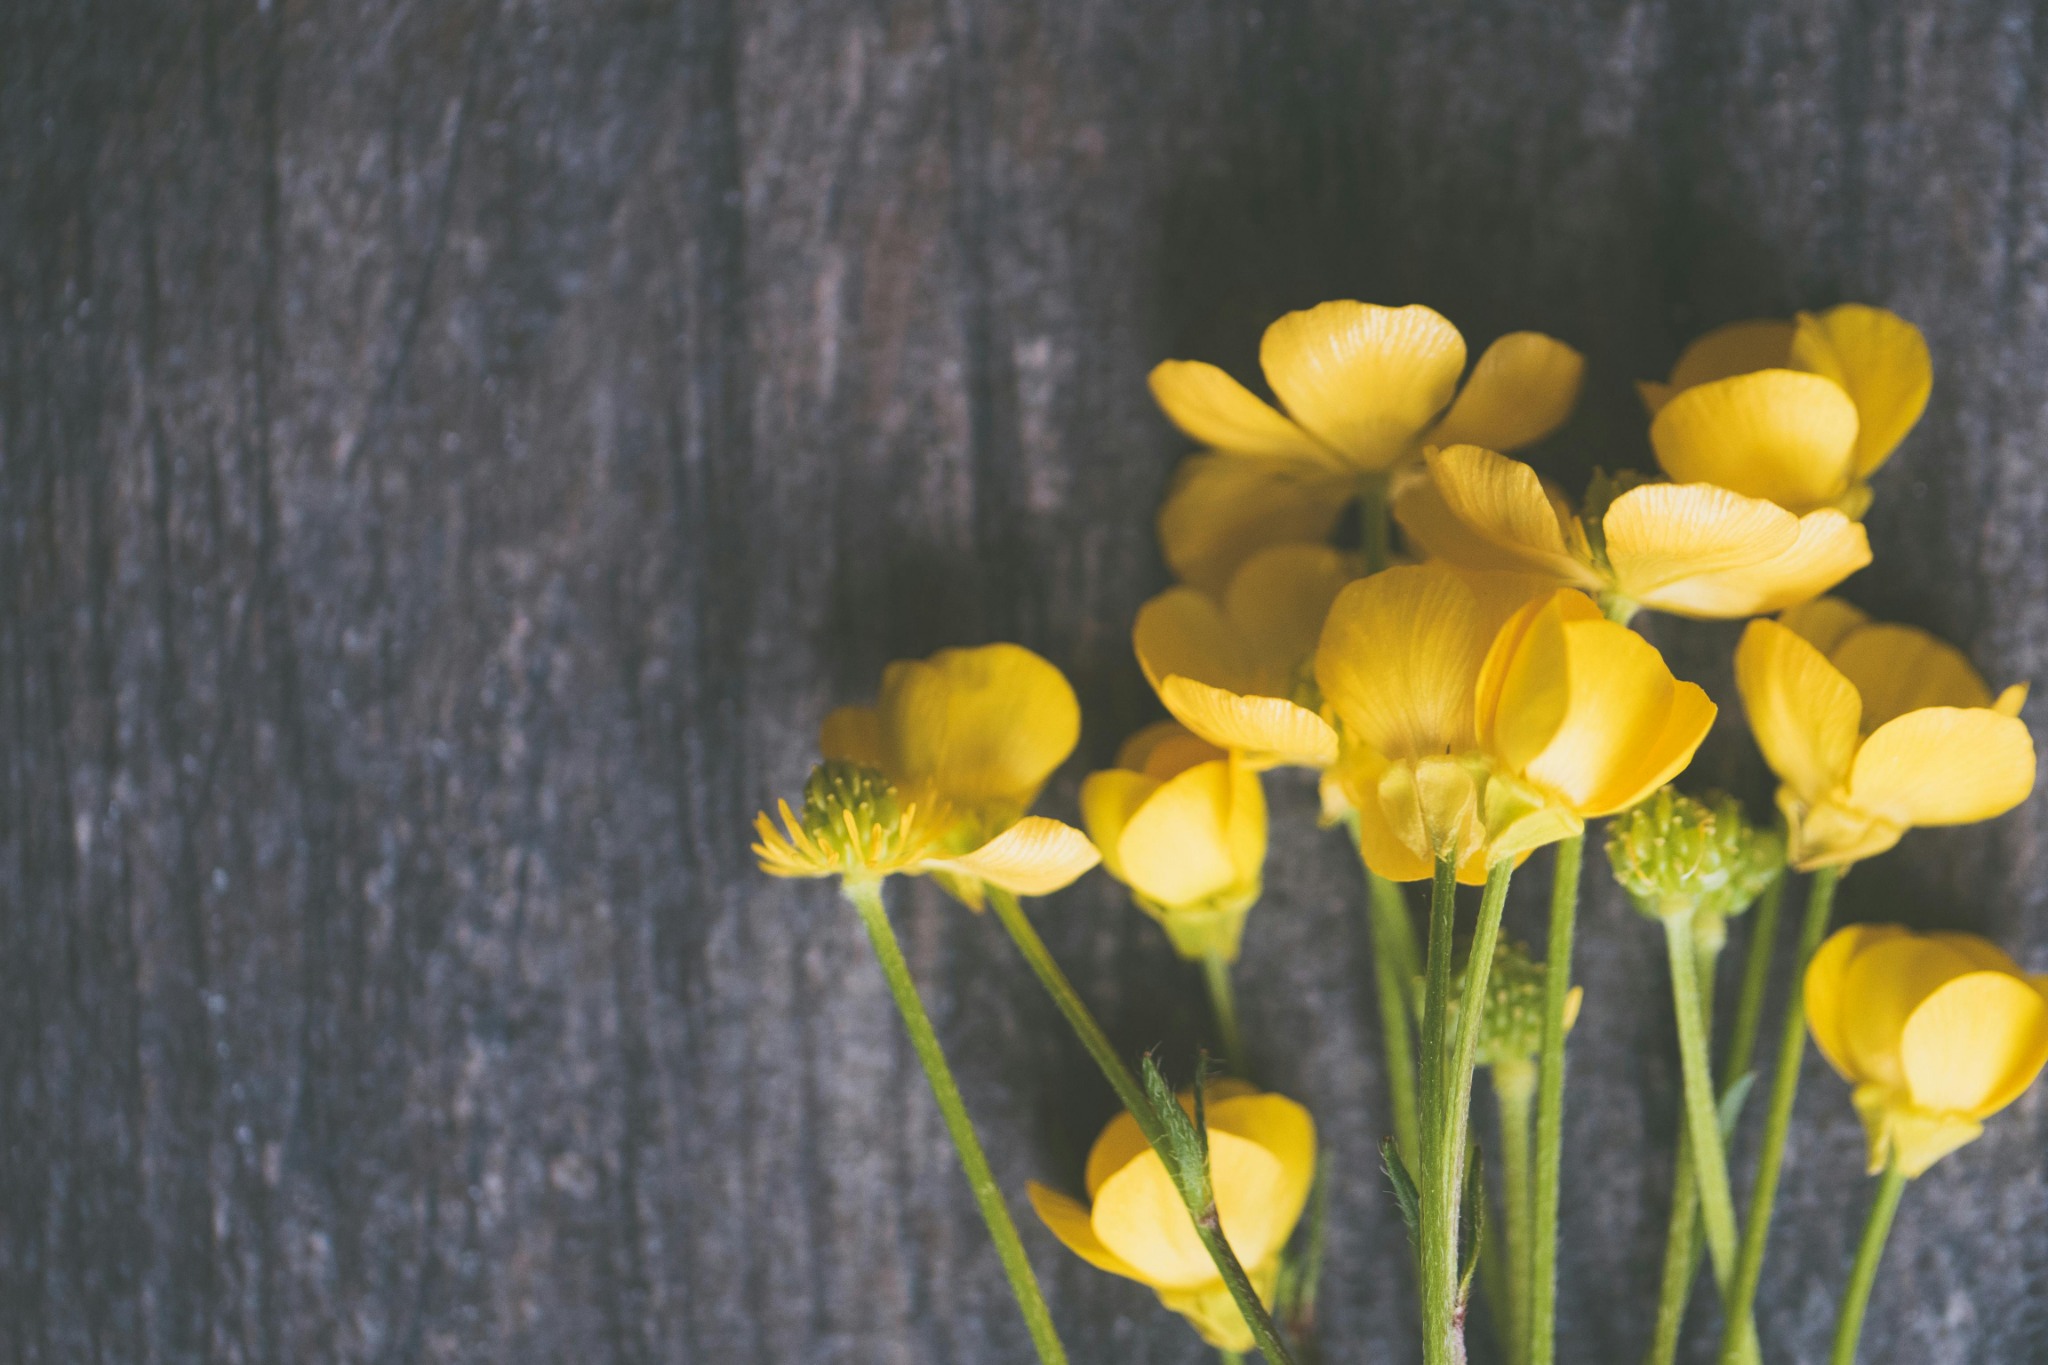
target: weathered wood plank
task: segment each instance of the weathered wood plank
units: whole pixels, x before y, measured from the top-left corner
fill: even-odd
[[[1016,637],[1067,667],[1090,708],[1082,754],[1048,800],[1070,812],[1075,778],[1153,711],[1126,644],[1130,612],[1161,580],[1149,518],[1181,443],[1152,412],[1142,376],[1163,355],[1205,356],[1249,374],[1259,327],[1282,310],[1338,295],[1437,304],[1476,338],[1535,325],[1583,345],[1595,366],[1584,410],[1543,457],[1563,477],[1645,458],[1630,384],[1711,322],[1854,297],[1891,304],[1927,327],[1940,370],[1930,415],[1880,479],[1860,603],[1949,633],[2002,681],[2048,669],[2048,279],[2037,19],[2028,5],[1222,4],[273,3],[24,5],[0,27],[0,1303],[0,1347],[13,1360],[1025,1360],[1029,1349],[858,929],[825,891],[760,878],[743,849],[751,812],[800,783],[823,709],[867,690],[884,660],[954,642]],[[1337,1360],[1412,1350],[1401,1235],[1371,1155],[1385,1116],[1353,872],[1299,782],[1275,778],[1275,858],[1243,966],[1247,1026],[1276,1082],[1312,1103],[1334,1147],[1336,1206],[1324,1316]],[[1646,1339],[1676,1088],[1657,942],[1603,887],[1588,910],[1565,1201],[1567,1358],[1632,1359]],[[2028,1361],[2048,1354],[2047,1102],[2033,1095],[1913,1191],[1893,1243],[1864,1358],[1880,1362]],[[919,889],[896,898],[909,951],[1004,1179],[1070,1179],[1110,1100],[993,927]],[[1986,829],[1920,834],[1845,889],[1854,912],[1987,929],[2044,966],[2043,801]],[[1853,1115],[1817,1061],[1802,1100],[1762,1330],[1775,1359],[1818,1352],[1862,1200]],[[1192,985],[1149,925],[1097,878],[1038,909],[1049,940],[1122,1044],[1190,1048],[1202,1028]],[[1202,1352],[1144,1293],[1031,1241],[1078,1360],[1194,1361]],[[1655,624],[1660,642],[1726,699],[1732,630]],[[1757,796],[1762,776],[1731,714],[1702,771]]]

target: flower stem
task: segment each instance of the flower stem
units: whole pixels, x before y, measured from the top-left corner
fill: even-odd
[[[1391,541],[1389,491],[1390,479],[1384,472],[1363,476],[1359,486],[1361,539],[1361,551],[1367,575],[1382,572],[1391,562]]]
[[[1681,1058],[1686,1120],[1706,1238],[1717,1281],[1726,1289],[1734,1274],[1737,1252],[1737,1231],[1732,1192],[1720,1130],[1693,932],[1693,913],[1686,911],[1663,918]],[[1755,1360],[1753,1328],[1745,1332],[1746,1320],[1733,1318],[1727,1334],[1744,1353],[1738,1359]]]
[[[1781,872],[1764,888],[1751,915],[1750,937],[1746,951],[1743,976],[1729,1038],[1728,1049],[1718,1078],[1722,1094],[1752,1068],[1773,951],[1776,941],[1787,874]]]
[[[1585,837],[1581,835],[1557,843],[1546,954],[1545,1019],[1539,1068],[1528,1301],[1529,1333],[1525,1361],[1530,1365],[1552,1365],[1555,1352],[1557,1237],[1561,1164],[1566,1019],[1576,914]]]
[[[1513,1365],[1519,1365],[1528,1349],[1529,1269],[1532,1247],[1532,1121],[1538,1078],[1536,1066],[1529,1061],[1499,1062],[1490,1071],[1499,1116],[1503,1204],[1507,1258],[1506,1283],[1507,1313],[1505,1355]]]
[[[1054,959],[1012,893],[991,885],[986,891],[1000,921],[1130,1113],[1169,1172],[1173,1170],[1173,1156],[1159,1117],[1144,1091]],[[1223,1236],[1213,1202],[1206,1208],[1188,1207],[1195,1228],[1270,1365],[1294,1365],[1269,1315],[1235,1254]]]
[[[1412,997],[1421,970],[1413,926],[1399,885],[1367,869],[1368,913],[1377,1000],[1397,1149],[1402,1159],[1414,1170],[1420,1145]]]
[[[1831,1365],[1854,1365],[1864,1318],[1876,1274],[1907,1179],[1894,1163],[1888,1166],[1880,1178],[1841,1303],[1830,1359]]]
[[[1671,1365],[1675,1361],[1683,1320],[1697,1272],[1700,1245],[1699,1190],[1690,1125],[1681,1120],[1674,1166],[1672,1195],[1652,1350],[1648,1365]],[[1696,944],[1696,962],[1704,1030],[1711,1039],[1714,1013],[1714,988],[1720,949]],[[1725,1083],[1719,1093],[1726,1094]]]
[[[877,881],[843,882],[844,892],[859,914],[914,1049],[925,1072],[1041,1362],[1045,1365],[1065,1365],[1067,1358],[997,1182],[989,1166],[889,920]]]
[[[1812,958],[1824,937],[1842,867],[1828,867],[1817,870],[1811,879],[1790,990],[1783,1017],[1771,1093],[1736,1273],[1725,1297],[1727,1320],[1720,1352],[1721,1365],[1737,1365],[1742,1342],[1732,1328],[1749,1319],[1753,1312],[1805,1045],[1804,977]]]
[[[1211,949],[1204,953],[1203,962],[1204,977],[1224,1056],[1226,1068],[1231,1074],[1242,1077],[1249,1076],[1248,1057],[1244,1046],[1231,976],[1231,963],[1221,952]]]

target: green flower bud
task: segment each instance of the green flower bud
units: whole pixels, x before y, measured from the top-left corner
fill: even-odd
[[[1544,1020],[1547,971],[1545,965],[1532,959],[1526,946],[1504,938],[1497,940],[1490,969],[1475,1056],[1479,1066],[1498,1066],[1532,1062],[1541,1051]],[[1459,969],[1452,986],[1450,1015],[1454,1028],[1469,962]],[[1567,1029],[1576,1018],[1581,991],[1575,988],[1570,994],[1566,1017]]]
[[[1702,802],[1666,788],[1610,823],[1606,847],[1614,877],[1646,916],[1663,917],[1696,911],[1713,918],[1741,914],[1784,867],[1784,840],[1775,830],[1759,828],[1748,821],[1738,801],[1716,792]]]

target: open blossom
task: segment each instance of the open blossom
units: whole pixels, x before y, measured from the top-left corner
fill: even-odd
[[[1275,543],[1325,540],[1361,487],[1418,458],[1424,445],[1474,442],[1502,450],[1519,449],[1554,431],[1571,414],[1583,377],[1583,357],[1568,345],[1533,332],[1510,333],[1487,348],[1460,389],[1467,354],[1465,340],[1450,322],[1426,306],[1389,307],[1337,300],[1283,316],[1264,333],[1259,361],[1279,408],[1265,402],[1217,366],[1197,361],[1166,360],[1150,374],[1152,392],[1169,419],[1208,450],[1184,462],[1158,518],[1165,558],[1181,579],[1219,592],[1239,564],[1256,550]]]
[[[1781,783],[1777,801],[1788,822],[1791,863],[1800,870],[1859,861],[1891,848],[1911,826],[1973,823],[2003,814],[2026,799],[2035,782],[2036,758],[2030,732],[2017,717],[2027,689],[2017,684],[1995,698],[1962,654],[1922,630],[1872,622],[1846,603],[1824,598],[1777,621],[1759,620],[1749,624],[1736,652],[1736,678],[1756,740]]]
[[[1697,686],[1673,678],[1658,652],[1638,635],[1607,620],[1587,597],[1528,576],[1430,565],[1392,569],[1347,587],[1333,606],[1317,654],[1317,680],[1343,731],[1344,751],[1335,775],[1360,816],[1360,846],[1371,869],[1395,881],[1429,877],[1436,858],[1457,852],[1461,880],[1483,881],[1488,864],[1579,833],[1585,820],[1626,809],[1683,770],[1712,724],[1716,709]]]
[[[1213,1347],[1238,1352],[1251,1350],[1255,1339],[1193,1226],[1169,1174],[1129,1113],[1120,1111],[1092,1145],[1085,1168],[1086,1202],[1034,1182],[1027,1191],[1035,1211],[1060,1241],[1091,1265],[1152,1287],[1167,1307],[1183,1315]],[[1203,1092],[1211,1174],[1221,1229],[1263,1302],[1273,1303],[1284,1248],[1299,1219],[1315,1179],[1316,1125],[1306,1109],[1284,1096],[1260,1092],[1243,1081],[1220,1080]],[[1192,1110],[1192,1094],[1182,1095],[1183,1108]]]
[[[1234,961],[1248,910],[1259,899],[1267,844],[1267,808],[1257,773],[1241,761],[1169,720],[1144,729],[1124,743],[1115,768],[1089,774],[1080,791],[1084,822],[1111,875],[1130,888],[1137,904],[1161,923],[1182,955],[1199,960],[1213,949]]]
[[[2020,1097],[2048,1062],[2048,1005],[2039,978],[2029,978],[1998,946],[1962,933],[1917,934],[1895,925],[1855,925],[1834,933],[1815,953],[1804,980],[1805,1009],[1813,1037],[1832,1067],[1855,1087],[1852,1098],[1868,1136],[1868,1170],[1874,1175],[1893,1163],[1907,1177],[1917,1176],[1942,1157],[1981,1135],[1983,1120]]]
[[[1133,644],[1139,663],[1166,708],[1187,728],[1220,748],[1233,750],[1256,769],[1285,764],[1325,768],[1337,757],[1337,735],[1321,715],[1310,666],[1323,622],[1338,592],[1361,573],[1356,557],[1319,544],[1288,544],[1265,549],[1245,560],[1218,594],[1182,585],[1153,597],[1141,607],[1133,627]]]
[[[1473,569],[1520,569],[1593,594],[1625,616],[1639,606],[1697,618],[1739,618],[1783,609],[1811,600],[1871,561],[1864,528],[1831,506],[1796,514],[1775,502],[1710,483],[1641,482],[1605,490],[1610,495],[1576,508],[1525,464],[1473,445],[1428,451],[1429,480],[1415,480],[1398,495],[1394,511],[1411,543],[1430,556]]]
[[[755,851],[763,870],[777,876],[875,878],[897,873],[932,874],[963,901],[979,909],[984,882],[1026,895],[1045,895],[1071,882],[1098,862],[1097,852],[1081,832],[1058,821],[1026,814],[1050,774],[1070,755],[1079,735],[1079,704],[1060,670],[1020,645],[996,644],[975,648],[942,650],[926,660],[899,661],[886,667],[876,706],[839,708],[826,717],[820,738],[825,762],[807,784],[802,816],[781,802],[782,830],[764,814],[757,818]]]
[[[1776,503],[1798,514],[1829,506],[1859,517],[1870,503],[1869,479],[1923,414],[1931,388],[1933,366],[1920,330],[1887,310],[1848,303],[1821,313],[1801,313],[1794,320],[1737,322],[1702,336],[1683,352],[1667,383],[1638,386],[1654,416],[1650,435],[1660,464],[1675,481],[1709,483]]]

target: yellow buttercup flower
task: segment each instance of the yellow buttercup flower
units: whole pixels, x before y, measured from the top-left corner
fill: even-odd
[[[1256,769],[1286,764],[1325,768],[1336,759],[1337,735],[1320,714],[1310,667],[1325,616],[1338,592],[1361,573],[1356,558],[1320,544],[1288,544],[1265,549],[1245,560],[1218,595],[1188,586],[1174,587],[1144,603],[1133,626],[1133,644],[1139,663],[1165,706],[1183,725],[1213,744],[1235,751]]]
[[[1428,877],[1438,854],[1458,849],[1462,881],[1483,881],[1489,864],[1579,832],[1585,819],[1624,810],[1681,771],[1711,725],[1716,710],[1695,685],[1674,680],[1653,646],[1605,618],[1588,598],[1531,576],[1430,565],[1392,569],[1346,587],[1332,607],[1317,653],[1317,677],[1326,701],[1341,722],[1345,749],[1335,775],[1359,814],[1360,846],[1371,870],[1398,882]]]
[[[1814,1039],[1829,1063],[1854,1086],[1853,1099],[1868,1136],[1868,1170],[1875,1175],[1894,1162],[1903,1175],[1917,1177],[1939,1159],[1981,1135],[1983,1120],[2020,1097],[2048,1062],[2048,1005],[2038,977],[2028,978],[2004,951],[1979,937],[1958,933],[1917,934],[1893,925],[1855,925],[1836,932],[1817,950],[1804,979],[1805,1010]]]
[[[1199,961],[1213,949],[1227,960],[1236,959],[1247,912],[1259,898],[1267,843],[1267,809],[1258,776],[1248,765],[1169,720],[1140,731],[1124,743],[1115,768],[1090,774],[1080,789],[1083,820],[1110,874],[1130,888],[1137,905],[1160,922],[1182,956]]]
[[[1860,304],[1845,304],[1821,313],[1802,313],[1790,322],[1760,320],[1730,324],[1697,340],[1681,356],[1667,384],[1638,385],[1654,417],[1651,435],[1660,463],[1675,481],[1712,483],[1753,497],[1766,498],[1798,514],[1829,505],[1859,517],[1869,503],[1868,479],[1920,419],[1931,391],[1933,365],[1921,331],[1889,311]]]
[[[1024,895],[1045,895],[1068,884],[1098,862],[1097,852],[1081,832],[1058,821],[1025,814],[1049,776],[1071,753],[1079,733],[1079,706],[1070,685],[1056,667],[1020,645],[998,644],[941,651],[927,659],[894,662],[885,669],[877,706],[840,708],[827,716],[821,731],[822,764],[808,783],[801,817],[782,802],[783,832],[764,814],[757,818],[756,854],[764,871],[784,877],[876,878],[896,873],[933,874],[965,902],[979,909],[984,882]]]
[[[1423,445],[1475,442],[1506,451],[1531,444],[1562,425],[1576,401],[1583,375],[1583,356],[1541,333],[1521,332],[1501,337],[1481,356],[1461,391],[1467,344],[1452,323],[1425,306],[1391,307],[1337,300],[1285,315],[1266,329],[1260,366],[1283,411],[1267,404],[1217,366],[1195,361],[1163,361],[1149,376],[1152,392],[1169,419],[1209,451],[1184,462],[1159,516],[1159,533],[1167,561],[1182,580],[1218,592],[1245,557],[1268,544],[1327,539],[1346,506],[1364,487],[1418,456]]]
[[[1973,823],[2000,815],[2025,800],[2035,783],[2036,759],[2031,734],[2017,716],[2027,689],[2017,684],[1995,698],[1960,653],[1922,630],[1874,622],[1836,599],[1822,599],[1776,620],[1750,622],[1736,651],[1736,678],[1752,728],[1765,757],[1781,781],[1777,801],[1788,822],[1791,863],[1801,870],[1855,862],[1891,848],[1911,826]]]
[[[1430,479],[1412,481],[1397,497],[1394,511],[1411,543],[1428,555],[1468,568],[1521,570],[1597,595],[1624,618],[1639,606],[1697,618],[1744,617],[1783,609],[1814,598],[1871,561],[1864,528],[1832,507],[1796,515],[1766,498],[1748,496],[1711,483],[1644,482],[1626,488],[1602,504],[1576,510],[1526,464],[1476,446],[1463,445],[1427,452]]]
[[[1249,1351],[1253,1336],[1193,1227],[1170,1175],[1127,1111],[1110,1121],[1091,1149],[1084,1173],[1087,1203],[1034,1182],[1027,1191],[1035,1211],[1060,1241],[1091,1265],[1152,1287],[1166,1306],[1187,1318],[1208,1344],[1223,1350]],[[1272,1304],[1283,1250],[1302,1212],[1314,1180],[1317,1147],[1314,1121],[1304,1107],[1280,1095],[1260,1092],[1241,1080],[1212,1083],[1204,1092],[1212,1180],[1222,1231],[1263,1302]],[[1182,1108],[1192,1111],[1192,1095],[1182,1094]]]

